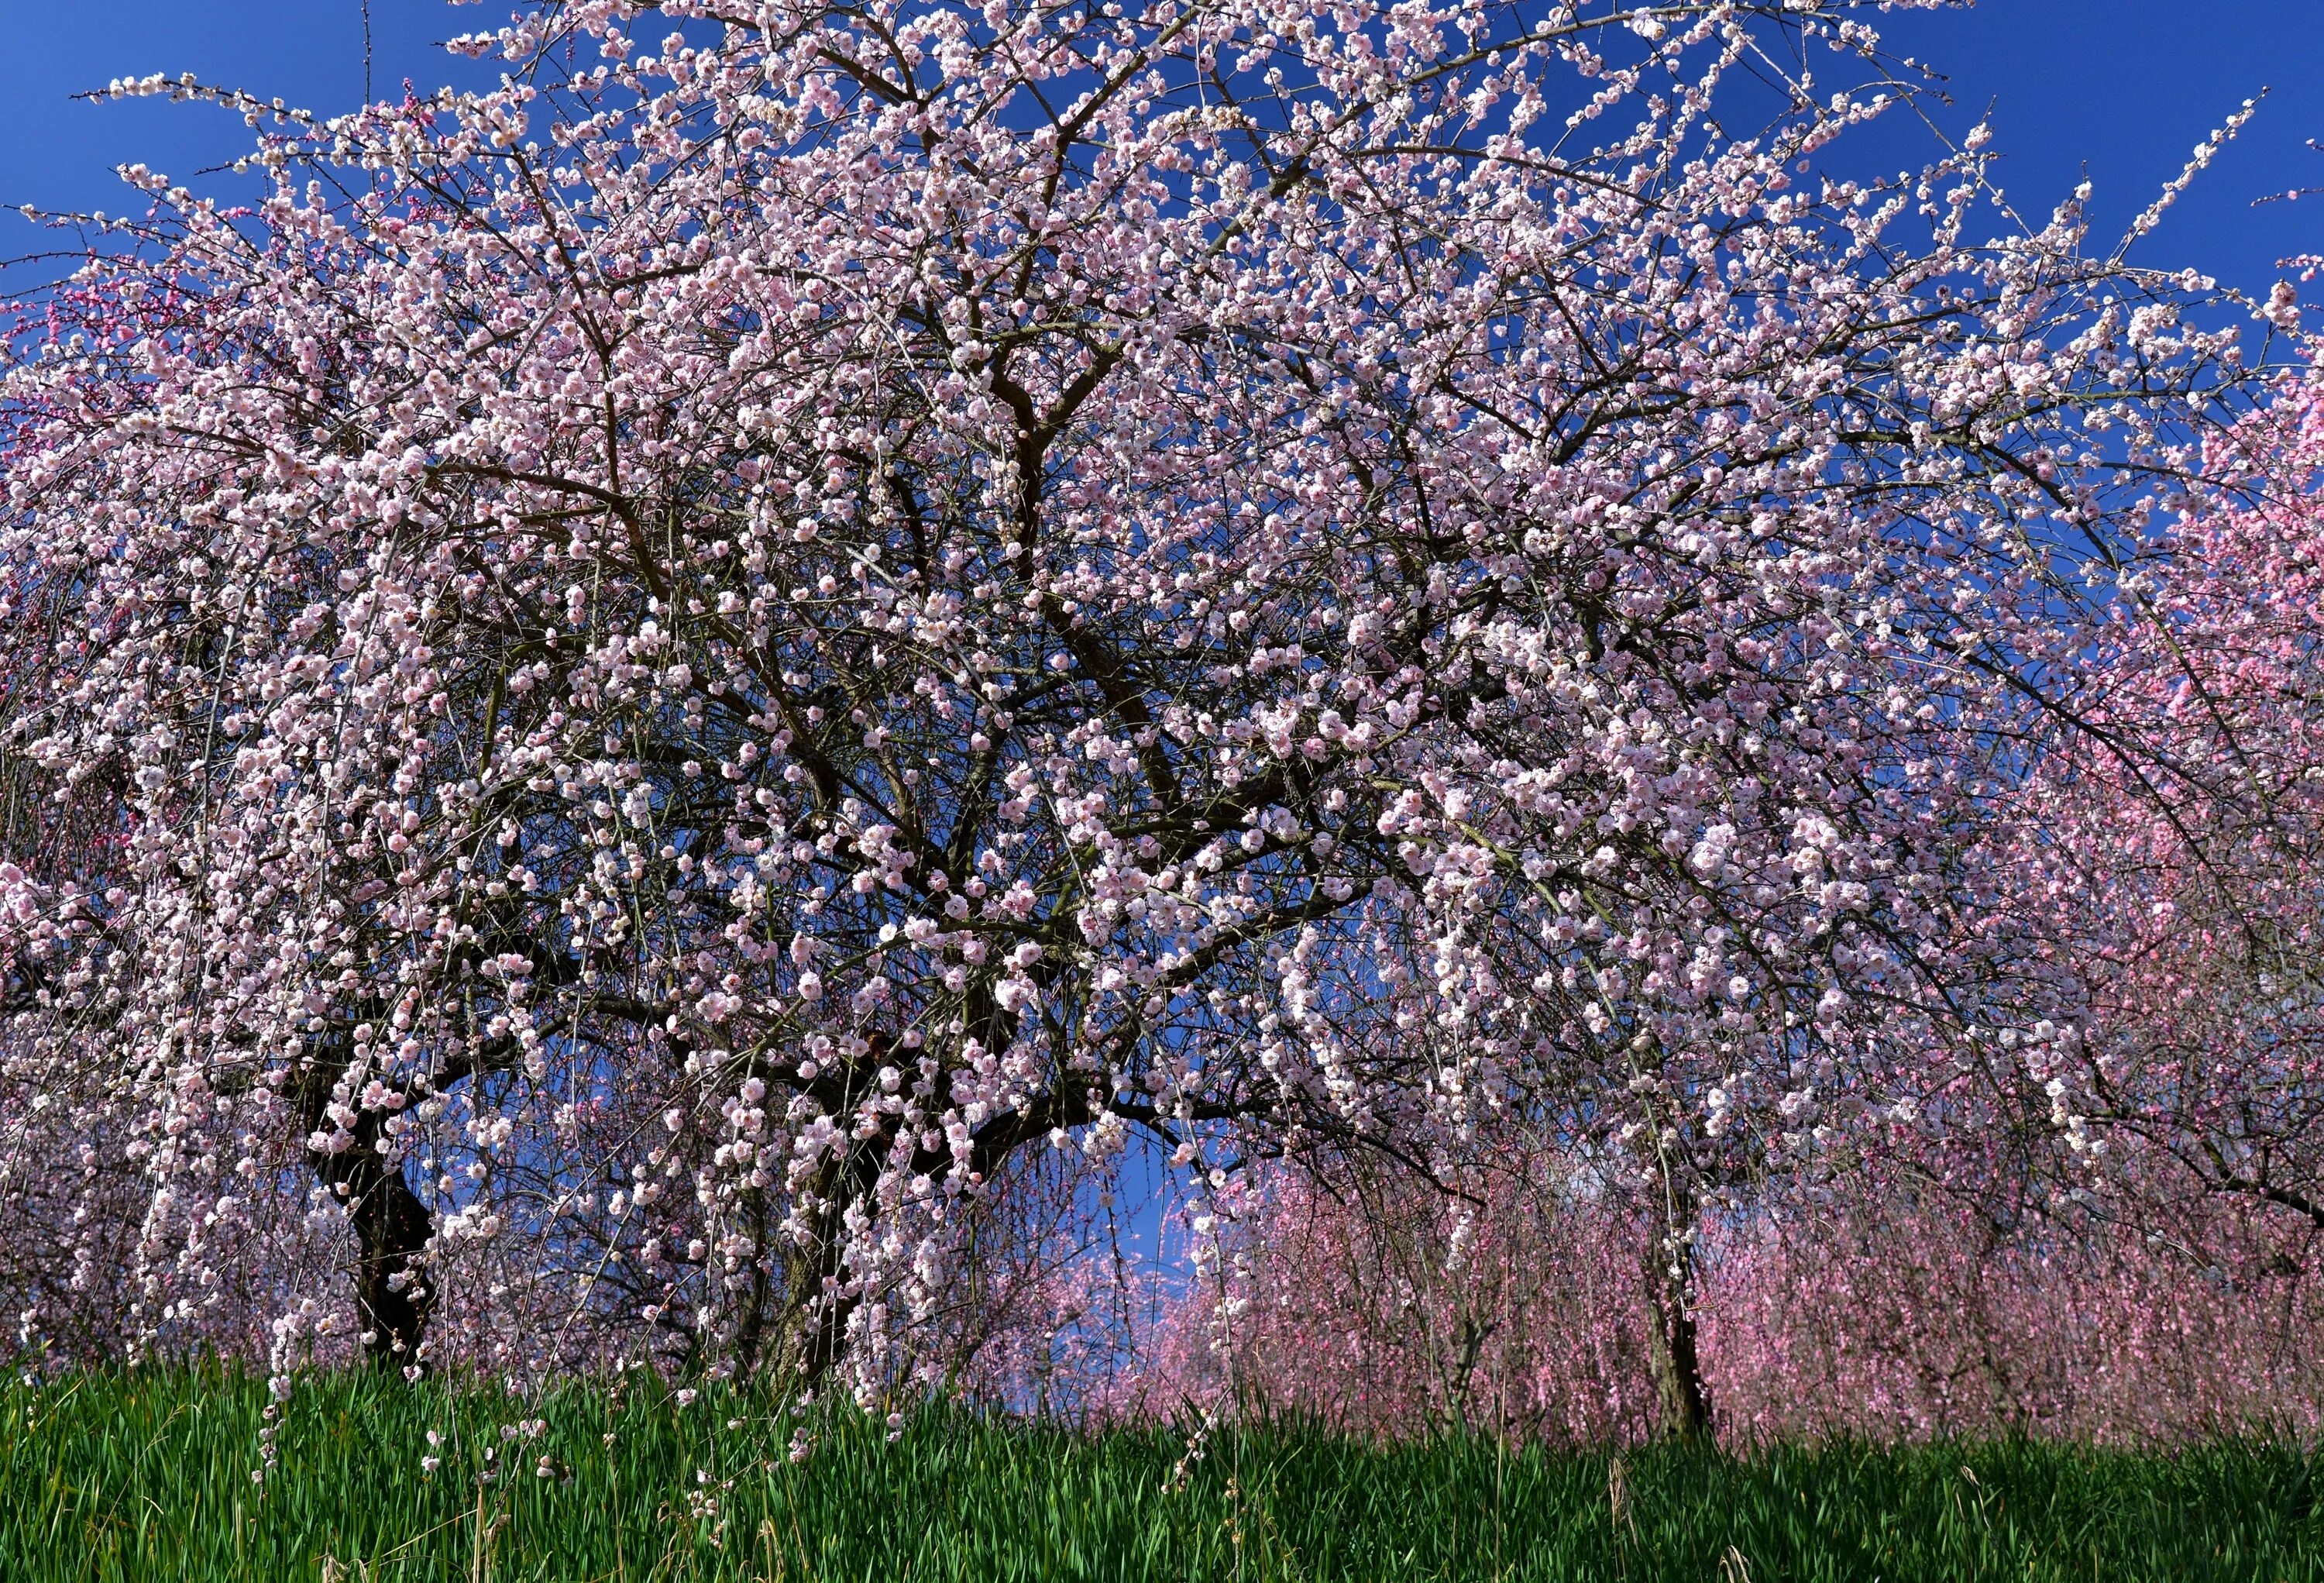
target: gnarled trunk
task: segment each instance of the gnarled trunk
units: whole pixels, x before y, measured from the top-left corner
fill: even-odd
[[[1701,1368],[1695,1313],[1692,1305],[1694,1268],[1692,1240],[1681,1240],[1683,1232],[1657,1237],[1649,1253],[1646,1273],[1648,1301],[1647,1347],[1657,1394],[1659,1435],[1667,1440],[1692,1441],[1708,1435],[1712,1426],[1711,1398]]]
[[[400,1162],[391,1163],[379,1150],[382,1118],[367,1110],[360,1115],[348,1146],[336,1151],[309,1148],[307,1154],[319,1178],[346,1208],[355,1242],[353,1277],[366,1357],[377,1366],[401,1368],[415,1366],[435,1293],[420,1271],[419,1260],[434,1231],[432,1215],[406,1181]],[[324,1128],[329,1085],[311,1078],[305,1089],[302,1119],[309,1135]]]
[[[767,1256],[765,1235],[757,1235],[757,1271],[735,1332],[739,1372],[772,1379],[800,1393],[818,1392],[846,1351],[849,1323],[862,1301],[861,1294],[838,1292],[847,1232],[844,1219],[852,1204],[877,1213],[872,1197],[903,1122],[891,1116],[822,1162],[807,1190],[823,1206],[808,1222],[808,1235],[786,1247],[779,1262]],[[1087,1120],[1087,1107],[1075,1094],[1060,1094],[1027,1109],[991,1118],[975,1133],[968,1166],[971,1181],[983,1181],[1019,1146],[1060,1125]],[[866,1055],[846,1071],[828,1075],[830,1088],[821,1097],[829,1114],[847,1116],[893,1049],[885,1034],[873,1033]],[[945,1176],[958,1165],[948,1146],[915,1150],[909,1171],[934,1178]],[[1010,1025],[995,1020],[983,1030],[988,1048],[1004,1048],[1010,1036]]]
[[[889,1139],[883,1132],[825,1162],[809,1185],[809,1191],[825,1206],[813,1217],[806,1240],[788,1245],[779,1262],[766,1257],[764,1199],[754,1201],[761,1253],[736,1331],[736,1360],[741,1375],[767,1376],[798,1393],[817,1392],[844,1350],[847,1322],[857,1301],[825,1290],[841,1275],[847,1207],[871,1194]],[[779,1288],[770,1274],[770,1264],[780,1273]]]

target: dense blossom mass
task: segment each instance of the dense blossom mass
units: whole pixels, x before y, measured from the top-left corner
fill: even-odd
[[[236,209],[135,169],[151,214],[22,313],[0,393],[6,862],[0,869],[0,1282],[24,1338],[84,1352],[226,1347],[523,1371],[632,1361],[882,1393],[953,1376],[1005,1263],[1087,1211],[1135,1137],[1180,1174],[1214,1271],[1255,1165],[1381,1162],[1453,1186],[1517,1129],[1639,1215],[1667,1410],[1689,1417],[1702,1217],[1964,1134],[2149,1129],[2209,1182],[2314,1196],[2303,1138],[2317,1078],[2247,1047],[2207,1091],[2213,1026],[2312,1027],[2267,990],[2313,937],[2255,934],[2210,856],[2299,913],[2306,873],[2267,893],[2273,809],[2314,796],[2312,651],[2245,611],[2254,582],[2316,569],[2267,514],[2190,515],[2205,425],[2244,368],[2236,336],[2181,318],[2200,283],[2085,252],[2079,195],[2030,231],[1992,201],[1982,129],[1914,171],[1849,181],[1833,143],[1909,95],[1846,4],[945,0],[545,5],[461,47],[503,62],[503,86],[315,120],[169,78],[117,86],[224,101],[265,125],[259,202]],[[2257,995],[2179,992],[2115,885],[2250,940]],[[2208,581],[2172,590],[2182,517],[2218,535]],[[2143,868],[2074,862],[2133,808]],[[2170,673],[2147,662],[2180,630],[2218,652]],[[2255,1069],[2283,1073],[2257,1121],[2230,1119]]]
[[[2028,899],[2063,924],[2061,977],[2074,990],[2058,1034],[2027,1048],[2028,1075],[2043,1084],[2070,1148],[2096,1161],[2110,1149],[2127,1154],[2129,1170],[2192,1191],[2267,1203],[2314,1230],[2324,1227],[2324,519],[2315,493],[2324,453],[2324,395],[2312,379],[2291,384],[2267,410],[2216,440],[2206,471],[2218,483],[2176,532],[2172,565],[2127,586],[2078,704],[2088,727],[2048,757],[2032,809],[2046,883]]]

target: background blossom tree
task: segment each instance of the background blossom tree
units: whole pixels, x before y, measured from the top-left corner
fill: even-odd
[[[2201,486],[2172,497],[2167,548],[2127,576],[2048,709],[2064,722],[1991,824],[2025,958],[2024,1003],[2051,1014],[2027,1024],[1963,1029],[1965,1044],[1997,1053],[1923,1090],[1931,1098],[1798,1163],[1711,1196],[1682,1227],[1698,1284],[1700,1393],[1729,1436],[2018,1430],[2131,1440],[2230,1431],[2308,1432],[2323,1399],[2303,1341],[2314,1328],[2319,1127],[2316,1037],[2318,639],[2315,393],[2308,374],[2287,375],[2264,408],[2215,438]],[[1637,1200],[1608,1192],[1606,1161],[1504,1136],[1477,1153],[1451,1197],[1396,1173],[1277,1177],[1239,1226],[1224,1325],[1204,1294],[1167,1304],[1134,1390],[1168,1401],[1201,1385],[1375,1432],[1476,1421],[1526,1436],[1599,1442],[1684,1427],[1651,1295],[1621,1255],[1639,1240]],[[2288,286],[2265,311],[2295,329]]]
[[[1443,1180],[1508,1116],[1590,1140],[1656,1224],[1650,1295],[1674,1412],[1698,1420],[1692,1235],[1706,1204],[1993,1069],[1982,1030],[2029,1023],[2047,984],[1989,816],[2049,740],[2116,581],[2150,556],[2151,481],[2184,466],[2181,426],[2234,352],[2177,318],[2183,284],[2083,257],[2075,203],[2038,233],[1984,243],[1982,137],[1892,181],[1822,174],[1822,150],[1901,91],[1848,5],[774,4],[547,5],[465,46],[509,62],[503,88],[277,122],[256,156],[265,199],[236,211],[140,171],[152,215],[24,313],[5,374],[7,767],[26,815],[8,829],[5,1135],[7,1212],[50,1216],[73,1269],[16,1272],[30,1334],[83,1288],[128,1294],[114,1335],[140,1349],[210,1342],[537,1369],[617,1358],[881,1392],[943,1375],[983,1226],[1040,1224],[1034,1159],[1050,1150],[1054,1206],[1145,1134],[1207,1195],[1259,1158],[1395,1159]],[[1795,63],[1800,44],[1867,86],[1833,94]],[[1714,104],[1773,119],[1738,137]],[[120,88],[224,98],[185,80]]]
[[[1941,1177],[1883,1162],[1810,1188],[1787,1178],[1754,1195],[1746,1212],[1710,1214],[1695,1230],[1700,1374],[1723,1443],[2024,1434],[2135,1445],[2232,1434],[2311,1435],[2324,1408],[2324,1379],[2307,1341],[2322,1318],[2303,1227],[2228,1197],[2172,1199],[2167,1236],[2110,1195],[2068,1196],[2038,1175],[2001,1182],[1954,1159]],[[1188,1400],[1375,1437],[1466,1433],[1573,1446],[1637,1443],[1673,1432],[1673,1406],[1656,1367],[1654,1273],[1638,1255],[1655,1236],[1650,1206],[1606,1190],[1587,1167],[1509,1153],[1507,1171],[1463,1177],[1464,1199],[1405,1173],[1272,1171],[1233,1224],[1225,1289],[1173,1292],[1130,1308],[1139,1332],[1121,1362],[1067,1337],[1038,1354],[1052,1400],[1101,1419],[1169,1415]],[[1115,1314],[1057,1282],[1058,1314],[1096,1313],[1100,1340]],[[996,1352],[1021,1401],[1035,1372],[1017,1351]]]
[[[2324,921],[2324,526],[2316,506],[2320,408],[2312,374],[2287,377],[2273,403],[2213,442],[2208,488],[2188,498],[2168,565],[2127,579],[2075,708],[2090,727],[2048,758],[2027,820],[2046,880],[2029,898],[2060,921],[2052,967],[2066,990],[2060,1014],[2018,1047],[2027,1074],[2049,1097],[2050,1120],[2083,1168],[2164,1218],[2182,1198],[2237,1199],[2316,1233],[2324,1227],[2324,1013],[2317,967]],[[2279,288],[2269,312],[2296,326],[2290,285]]]

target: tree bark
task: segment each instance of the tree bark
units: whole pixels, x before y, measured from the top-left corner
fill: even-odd
[[[1659,1434],[1667,1440],[1693,1441],[1707,1436],[1713,1423],[1710,1392],[1701,1368],[1695,1317],[1692,1303],[1693,1264],[1691,1242],[1672,1248],[1661,1238],[1650,1252],[1646,1274],[1649,1310],[1647,1328],[1649,1360],[1656,1385]]]
[[[846,1327],[857,1301],[825,1290],[841,1273],[847,1208],[871,1195],[889,1139],[884,1132],[869,1140],[858,1140],[841,1156],[825,1162],[808,1189],[824,1204],[806,1241],[784,1249],[779,1301],[764,1282],[753,1289],[738,1337],[738,1362],[745,1375],[758,1371],[761,1351],[765,1351],[764,1373],[798,1393],[818,1392],[844,1349]]]
[[[381,1118],[367,1110],[359,1118],[350,1145],[336,1152],[309,1147],[308,1157],[318,1175],[346,1209],[355,1242],[353,1278],[366,1357],[374,1365],[401,1369],[419,1365],[418,1353],[436,1296],[423,1277],[419,1260],[434,1231],[432,1214],[409,1186],[400,1162],[391,1163],[379,1149]],[[329,1095],[327,1083],[309,1081],[301,1115],[309,1136],[324,1128]]]

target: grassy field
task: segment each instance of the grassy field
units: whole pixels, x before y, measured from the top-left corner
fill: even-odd
[[[255,1486],[264,1390],[247,1378],[180,1373],[79,1375],[37,1388],[0,1387],[0,1579],[777,1579],[944,1580],[1327,1579],[1752,1579],[2186,1578],[2324,1579],[2324,1458],[2284,1447],[2219,1444],[2165,1458],[2025,1444],[1784,1450],[1744,1459],[1683,1449],[1607,1455],[1515,1451],[1459,1440],[1387,1450],[1296,1433],[1221,1436],[1177,1478],[1185,1438],[1163,1431],[1089,1438],[953,1415],[923,1418],[890,1443],[875,1422],[832,1421],[805,1461],[791,1461],[789,1430],[707,1396],[688,1406],[576,1391],[542,1402],[335,1376],[302,1383],[283,1417],[276,1471]]]

